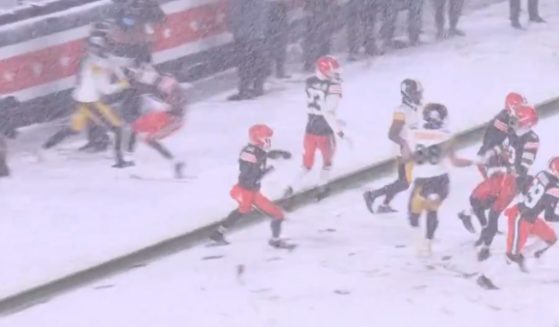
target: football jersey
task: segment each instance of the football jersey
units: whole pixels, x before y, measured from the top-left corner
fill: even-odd
[[[445,142],[451,139],[451,135],[449,131],[445,129],[428,129],[418,125],[410,127],[408,131],[410,149],[413,151],[414,160],[415,164],[413,170],[414,177],[425,178],[439,176],[448,172],[448,168],[445,162],[446,152],[441,143]]]
[[[320,79],[316,77],[310,77],[306,82],[307,105],[308,119],[306,129],[306,133],[317,135],[328,135],[335,134],[325,117],[325,113],[327,102],[327,98],[330,96],[342,96],[342,91],[341,84],[332,81]]]
[[[410,142],[410,128],[419,128],[417,126],[420,122],[420,117],[421,107],[412,105],[405,103],[403,103],[394,109],[393,121],[401,121],[405,123],[399,136],[408,142]],[[398,152],[402,150],[398,148]]]
[[[239,158],[239,170],[238,185],[243,188],[248,190],[255,191],[259,190],[261,186],[261,181],[266,173],[267,163],[267,152],[255,145],[249,144],[242,149]]]
[[[509,153],[509,163],[514,170],[519,175],[526,175],[536,158],[539,147],[539,138],[535,132],[531,131],[521,136],[511,133],[508,138],[504,141],[503,145]]]
[[[503,143],[509,134],[510,130],[510,124],[511,116],[507,110],[503,109],[499,113],[488,125],[485,131],[481,147],[478,152],[478,155],[484,155],[490,150],[499,145]]]
[[[552,174],[547,171],[542,171],[535,176],[529,189],[524,194],[522,202],[519,205],[520,215],[525,219],[532,222],[543,212],[546,220],[551,221],[559,221],[559,180]]]

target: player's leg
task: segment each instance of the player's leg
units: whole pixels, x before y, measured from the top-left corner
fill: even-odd
[[[544,246],[534,251],[534,256],[538,258],[540,257],[550,248],[557,242],[557,236],[553,228],[549,225],[541,218],[537,218],[534,223],[531,232],[531,234],[537,237],[544,242]]]
[[[416,179],[416,181],[414,182],[412,191],[411,191],[408,203],[408,214],[409,222],[411,227],[414,232],[414,239],[413,241],[417,251],[417,255],[422,255],[425,242],[424,235],[421,230],[420,225],[420,218],[422,213],[425,209],[425,198],[421,195],[424,179]]]
[[[334,157],[336,150],[336,140],[334,135],[330,135],[328,136],[322,136],[317,139],[318,143],[318,149],[321,153],[323,162],[323,165],[320,174],[319,188],[317,196],[317,200],[321,200],[329,194],[329,190],[327,186],[330,178],[330,174],[333,163]]]
[[[472,215],[476,216],[482,229],[487,225],[487,219],[485,211],[489,209],[490,205],[494,200],[494,198],[498,193],[494,191],[494,185],[498,185],[498,182],[495,182],[495,179],[500,179],[499,175],[494,175],[485,179],[475,187],[470,196],[470,208],[459,213],[458,216],[467,230],[472,233],[475,233],[475,229],[471,220]],[[477,241],[481,242],[481,238]]]
[[[507,210],[508,223],[507,240],[507,247],[506,254],[508,259],[518,264],[521,270],[525,271],[524,258],[522,251],[527,241],[529,235],[532,229],[533,225],[526,220],[522,218],[517,209]]]
[[[438,210],[448,196],[450,182],[447,174],[441,176],[435,177],[429,180],[429,182],[423,189],[422,193],[424,198],[426,198],[427,222],[427,230],[426,239],[431,240],[433,239],[439,223],[438,220]]]
[[[375,200],[380,197],[384,196],[385,198],[382,204],[377,209],[379,213],[385,213],[396,212],[396,210],[391,207],[391,202],[396,195],[408,189],[412,179],[413,163],[405,163],[400,160],[398,163],[398,179],[392,183],[385,186],[377,190],[365,193],[364,196],[368,207],[372,208]]]
[[[69,136],[76,134],[83,130],[87,125],[90,118],[90,110],[88,104],[78,103],[76,111],[72,115],[70,119],[70,125],[63,128],[49,138],[43,145],[43,149],[49,149],[57,145]]]
[[[482,234],[483,243],[486,248],[490,246],[498,230],[498,221],[501,214],[510,204],[516,195],[516,185],[515,176],[508,174],[506,174],[501,177],[500,183],[494,186],[495,188],[499,190],[498,195],[495,201],[492,205],[489,211],[487,227],[483,229]]]
[[[115,161],[116,161],[113,167],[118,168],[123,168],[128,167],[133,165],[133,162],[129,162],[124,160],[122,151],[123,123],[120,117],[114,112],[112,108],[105,104],[101,102],[96,102],[94,106],[94,114],[106,124],[110,127],[114,134],[115,139],[114,141]]]
[[[282,229],[282,224],[284,220],[285,216],[283,210],[260,193],[256,191],[254,198],[254,202],[253,204],[258,210],[272,218],[270,225],[272,234],[272,238],[270,239],[269,243],[272,247],[279,248],[285,248],[292,249],[295,245],[288,243],[280,238]]]
[[[210,239],[217,243],[222,244],[228,244],[224,236],[227,231],[231,228],[245,215],[251,212],[253,205],[256,192],[244,189],[236,184],[230,191],[230,195],[238,204],[238,208],[230,213],[228,216],[220,225],[215,231],[210,234]]]
[[[304,149],[303,158],[303,166],[297,175],[284,192],[284,198],[287,198],[293,195],[294,191],[299,185],[304,178],[310,171],[314,165],[315,156],[318,146],[318,136],[316,135],[306,133],[304,137],[303,144]]]

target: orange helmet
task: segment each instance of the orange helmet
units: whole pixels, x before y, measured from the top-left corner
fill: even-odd
[[[340,69],[341,67],[337,59],[331,56],[323,56],[317,60],[315,64],[316,68],[316,73],[319,78],[333,80],[340,80]]]
[[[250,143],[268,150],[271,146],[271,138],[273,135],[273,130],[268,126],[264,124],[257,124],[252,126],[249,130],[249,137]]]
[[[511,92],[506,96],[505,103],[505,109],[510,113],[514,113],[514,109],[518,106],[522,104],[526,104],[527,102],[526,98],[520,94],[515,92]]]
[[[536,110],[532,105],[526,104],[520,104],[514,108],[515,115],[515,119],[513,121],[513,128],[516,130],[528,130],[537,124],[538,120],[538,114]]]
[[[551,173],[557,177],[559,177],[559,156],[556,156],[551,158],[548,164],[548,168]]]

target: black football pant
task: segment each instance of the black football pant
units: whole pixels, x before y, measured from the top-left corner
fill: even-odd
[[[413,163],[398,162],[398,179],[392,183],[385,186],[377,190],[373,191],[373,195],[375,198],[381,196],[385,196],[384,204],[388,206],[396,195],[408,189],[410,186],[412,179],[412,175]]]

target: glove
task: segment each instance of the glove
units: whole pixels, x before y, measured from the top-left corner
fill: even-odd
[[[293,156],[292,155],[289,151],[281,150],[270,150],[268,153],[268,158],[273,159],[278,159],[280,158],[288,160],[289,159]]]

